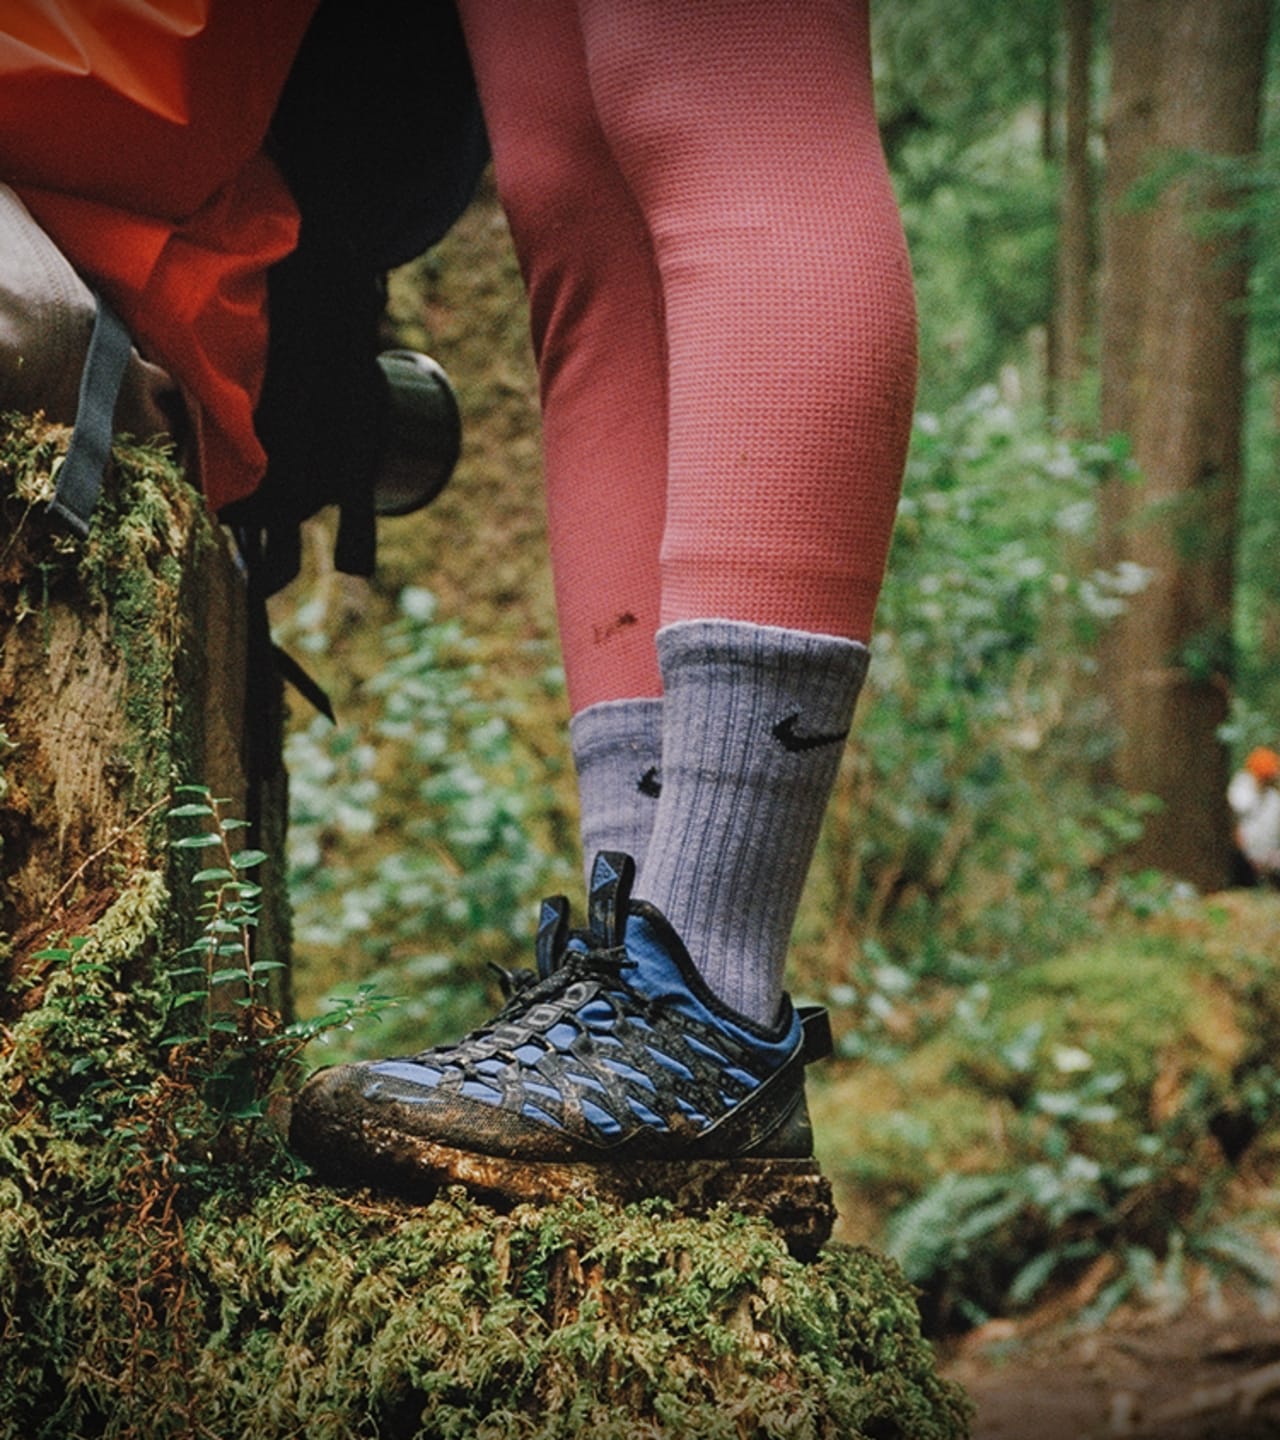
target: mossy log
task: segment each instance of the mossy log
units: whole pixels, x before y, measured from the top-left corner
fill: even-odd
[[[94,966],[76,981],[60,970],[0,1045],[0,1436],[68,1440],[100,1436],[352,1440],[509,1440],[786,1437],[820,1440],[957,1440],[966,1433],[966,1403],[937,1373],[911,1295],[894,1266],[865,1250],[831,1245],[811,1265],[795,1260],[769,1223],[722,1210],[702,1218],[678,1217],[665,1204],[620,1208],[586,1199],[498,1214],[453,1189],[417,1207],[359,1190],[325,1190],[302,1179],[267,1125],[220,1123],[202,1096],[198,1075],[149,1041],[163,1027],[164,976],[140,964],[164,923],[165,891],[155,875],[138,877],[96,924],[79,954]]]
[[[769,1222],[721,1208],[695,1219],[664,1202],[626,1208],[583,1196],[500,1214],[455,1189],[415,1205],[359,1190],[317,1187],[288,1153],[267,1114],[228,1106],[208,1041],[173,1040],[174,954],[196,899],[169,846],[162,816],[174,781],[197,779],[232,797],[245,782],[238,768],[235,573],[197,501],[166,463],[142,452],[121,452],[105,508],[87,547],[62,539],[41,514],[59,433],[15,425],[0,444],[6,531],[0,575],[4,639],[0,716],[10,744],[0,765],[7,970],[0,1010],[0,1440],[87,1440],[91,1437],[350,1440],[508,1440],[793,1437],[805,1440],[956,1440],[967,1432],[964,1398],[938,1375],[910,1291],[893,1265],[864,1250],[830,1245],[810,1264],[795,1259]],[[279,1053],[254,1075],[287,1074],[291,1041],[279,1030]]]

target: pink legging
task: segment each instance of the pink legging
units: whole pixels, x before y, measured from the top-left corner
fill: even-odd
[[[865,0],[460,0],[493,148],[497,179],[529,294],[542,400],[546,480],[558,613],[571,707],[662,693],[652,637],[660,624],[714,616],[866,640],[882,578],[907,444],[915,381],[915,321],[909,263],[874,119]]]

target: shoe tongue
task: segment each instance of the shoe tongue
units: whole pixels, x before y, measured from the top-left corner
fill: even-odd
[[[603,851],[596,854],[591,873],[588,900],[588,923],[593,942],[604,949],[615,949],[623,945],[628,906],[635,870],[632,858],[623,852]]]

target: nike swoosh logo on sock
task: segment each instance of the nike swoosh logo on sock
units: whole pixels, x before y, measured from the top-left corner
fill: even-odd
[[[842,742],[847,738],[849,732],[804,734],[798,732],[797,727],[802,712],[795,712],[773,726],[771,733],[789,753],[801,753]]]
[[[657,767],[651,767],[641,776],[636,788],[640,793],[652,798],[660,797],[662,786]]]

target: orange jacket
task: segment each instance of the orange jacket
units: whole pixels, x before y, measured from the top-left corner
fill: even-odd
[[[266,271],[297,244],[297,208],[262,146],[282,85],[318,0],[13,0],[0,9],[0,178],[11,184],[69,259],[122,317],[142,351],[163,364],[185,390],[196,425],[204,490],[213,509],[253,492],[265,468],[265,456],[252,425],[266,357]]]

